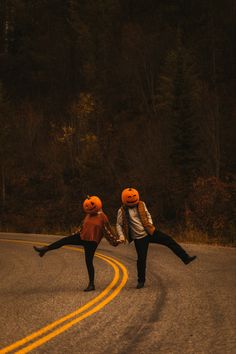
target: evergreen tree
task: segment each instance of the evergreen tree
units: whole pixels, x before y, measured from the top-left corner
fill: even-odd
[[[14,127],[13,121],[13,117],[12,113],[10,109],[10,104],[7,98],[1,82],[0,83],[0,177],[1,185],[0,190],[1,212],[5,212],[7,194],[6,186],[8,181],[9,184],[10,175],[12,174],[12,169],[14,169],[14,158],[16,157],[17,133]]]
[[[171,157],[174,166],[181,174],[185,183],[191,181],[198,171],[199,165],[199,149],[200,145],[199,132],[197,129],[198,116],[201,110],[196,105],[195,99],[196,101],[197,89],[194,74],[190,65],[187,57],[179,47],[175,58],[176,62],[174,63],[176,66],[175,75],[173,79],[173,90],[172,113],[172,122],[173,150]]]
[[[177,47],[168,54],[164,68],[160,77],[160,84],[156,100],[157,110],[161,116],[162,128],[166,138],[165,143],[165,149],[164,153],[169,161],[167,164],[169,167],[169,178],[167,178],[171,192],[179,196],[178,207],[179,208],[189,193],[192,183],[195,178],[201,171],[201,142],[199,128],[199,119],[201,114],[200,97],[200,82],[195,68],[193,59],[188,50],[182,44],[179,35],[177,43]]]

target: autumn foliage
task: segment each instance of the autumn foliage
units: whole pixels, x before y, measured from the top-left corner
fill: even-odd
[[[208,178],[198,178],[196,182],[193,185],[193,190],[189,198],[188,205],[185,211],[185,218],[186,226],[190,228],[193,227],[201,232],[208,234],[210,239],[217,239],[217,238],[234,241],[233,240],[236,229],[235,211],[236,211],[235,195],[236,191],[236,181],[224,182],[214,177],[210,177]]]
[[[235,62],[235,2],[231,0],[102,0],[52,0],[48,1],[2,0],[0,4],[0,230],[24,232],[68,232],[81,221],[83,214],[82,201],[89,195],[98,195],[103,202],[104,209],[114,224],[117,210],[121,203],[121,191],[130,186],[139,190],[141,200],[145,201],[157,225],[182,228],[185,240],[194,233],[208,241],[227,239],[231,244],[235,233],[235,182],[236,168],[235,115],[236,111],[235,86],[236,69]]]

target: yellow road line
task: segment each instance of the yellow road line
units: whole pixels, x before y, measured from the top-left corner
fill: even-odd
[[[87,312],[76,318],[70,322],[60,327],[47,335],[43,337],[31,344],[16,352],[14,353],[17,354],[22,354],[27,353],[32,350],[38,347],[47,342],[56,336],[67,330],[74,325],[101,309],[107,304],[115,297],[116,297],[121,290],[124,286],[128,278],[128,276],[126,268],[122,266],[122,271],[124,268],[123,278],[120,284],[109,296],[96,306]]]
[[[35,332],[28,336],[0,350],[0,354],[7,353],[13,350],[18,348],[23,345],[37,337],[47,332],[55,327],[71,318],[76,316],[80,313],[88,309],[108,294],[111,289],[116,285],[119,280],[119,269],[117,266],[118,264],[121,268],[123,273],[123,277],[122,281],[118,287],[104,300],[98,305],[91,310],[85,313],[81,316],[55,330],[54,331],[21,350],[17,352],[19,353],[28,352],[34,348],[39,346],[66,330],[83,319],[98,311],[114,298],[121,290],[125,284],[128,278],[127,271],[125,267],[121,263],[114,259],[110,257],[97,253],[96,252],[96,256],[104,260],[112,266],[115,272],[115,275],[112,281],[104,291],[96,297],[82,307],[75,311],[59,319]],[[0,241],[5,241],[14,243],[31,244],[35,244],[35,243],[44,245],[46,243],[33,242],[29,241],[1,239]],[[73,247],[64,247],[77,251],[81,251],[80,249]]]

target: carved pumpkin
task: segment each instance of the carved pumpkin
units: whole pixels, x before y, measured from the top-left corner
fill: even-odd
[[[86,213],[91,214],[97,213],[102,207],[102,203],[100,199],[96,196],[88,196],[83,203],[83,208]]]
[[[137,205],[139,202],[139,194],[137,190],[133,188],[127,188],[123,190],[121,197],[123,204],[124,204],[130,207]]]

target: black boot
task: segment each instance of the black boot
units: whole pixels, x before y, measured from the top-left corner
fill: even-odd
[[[35,246],[33,246],[34,250],[39,253],[39,256],[41,257],[45,256],[44,255],[48,250],[48,246],[39,247]]]
[[[138,281],[137,287],[135,288],[140,289],[144,287],[144,282],[142,281]]]
[[[191,262],[197,258],[197,256],[188,256],[187,258],[183,260],[184,264],[187,265]]]
[[[90,282],[87,288],[83,290],[86,292],[92,291],[95,290],[95,286],[93,282]]]

